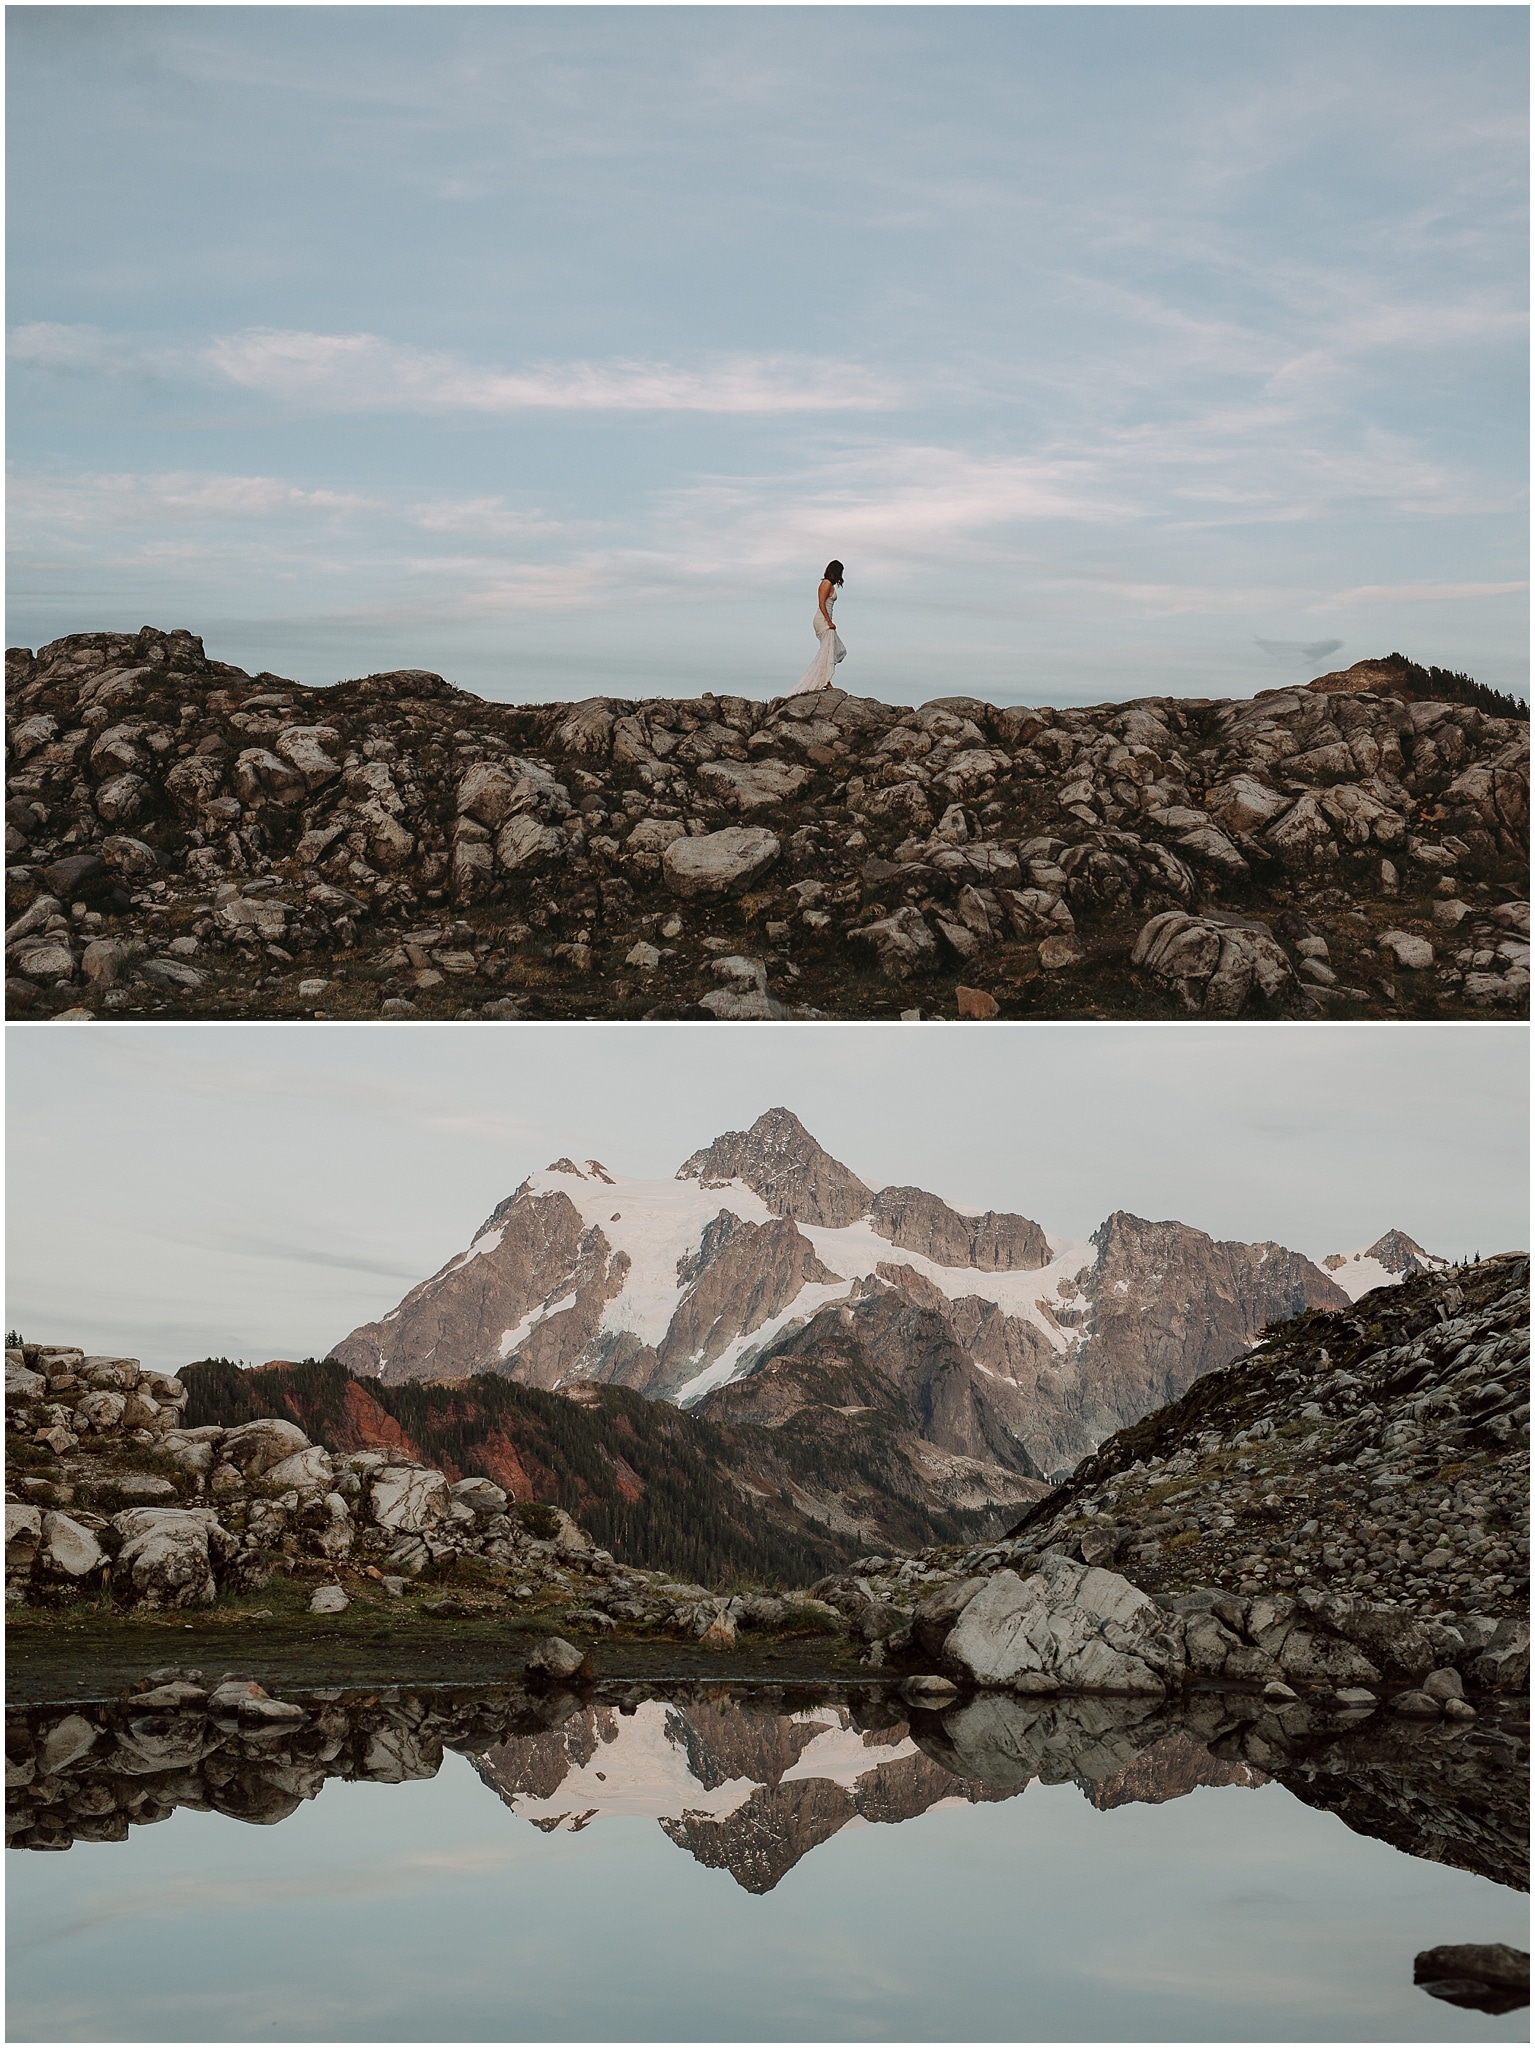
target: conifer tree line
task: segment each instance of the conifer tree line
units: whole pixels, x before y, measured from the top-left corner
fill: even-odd
[[[940,1514],[889,1496],[888,1478],[852,1451],[831,1466],[813,1434],[742,1425],[725,1429],[621,1387],[593,1387],[580,1403],[491,1373],[460,1382],[391,1384],[354,1375],[331,1357],[248,1371],[227,1358],[207,1358],[181,1370],[188,1394],[183,1427],[231,1426],[263,1416],[290,1419],[334,1453],[356,1448],[360,1439],[346,1402],[350,1382],[396,1421],[424,1459],[456,1478],[480,1474],[504,1485],[509,1452],[529,1478],[532,1497],[565,1509],[620,1561],[715,1587],[737,1581],[803,1587],[871,1548],[868,1537],[836,1530],[796,1503],[788,1484],[746,1492],[731,1476],[766,1461],[800,1483],[858,1482],[879,1495],[889,1541],[905,1548],[995,1534],[999,1518],[982,1510]]]

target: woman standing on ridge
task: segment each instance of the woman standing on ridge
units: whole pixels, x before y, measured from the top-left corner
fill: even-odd
[[[827,564],[818,592],[817,609],[813,623],[818,642],[817,654],[811,665],[789,693],[794,694],[832,687],[835,666],[845,657],[846,650],[835,628],[832,613],[843,582],[844,566],[840,561],[834,560]]]

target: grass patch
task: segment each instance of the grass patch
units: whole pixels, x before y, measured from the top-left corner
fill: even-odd
[[[56,1474],[58,1462],[56,1455],[48,1446],[15,1436],[7,1436],[5,1463],[8,1469],[29,1474],[47,1473]]]
[[[798,1634],[839,1635],[843,1632],[840,1618],[791,1601],[788,1605],[786,1627]]]
[[[466,1555],[428,1561],[419,1575],[418,1583],[451,1584],[461,1587],[481,1587],[500,1589],[512,1581],[512,1568]]]
[[[557,1511],[546,1503],[535,1501],[518,1502],[511,1510],[519,1525],[538,1540],[554,1540],[560,1533],[560,1519]]]

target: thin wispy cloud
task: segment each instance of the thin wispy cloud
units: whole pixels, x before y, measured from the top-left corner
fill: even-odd
[[[1512,595],[1529,589],[1527,578],[1499,583],[1432,583],[1358,586],[1330,597],[1313,609],[1322,610],[1363,603],[1427,603],[1482,599]]]
[[[181,519],[202,522],[212,519],[271,520],[297,513],[355,513],[384,507],[388,500],[360,493],[310,488],[270,476],[171,474],[88,473],[71,477],[12,476],[9,492],[12,514],[37,523],[149,528],[162,531],[166,523]]]
[[[14,364],[56,373],[68,374],[185,376],[188,362],[186,350],[174,347],[150,349],[126,336],[108,333],[94,325],[38,321],[17,325],[7,336],[6,355]]]
[[[766,414],[888,410],[901,400],[896,381],[848,363],[740,356],[692,367],[642,361],[551,363],[513,372],[476,365],[451,354],[406,347],[374,334],[337,335],[259,330],[211,342],[206,358],[230,382],[284,401],[337,411],[515,414],[522,411],[679,412]]]
[[[517,414],[524,411],[762,414],[889,411],[908,397],[899,380],[855,363],[785,356],[732,355],[691,365],[637,360],[545,362],[515,371],[477,364],[451,352],[420,349],[372,333],[332,334],[258,329],[212,339],[199,348],[153,348],[93,326],[32,321],[9,334],[6,353],[13,363],[47,371],[225,382],[287,405],[326,412]]]

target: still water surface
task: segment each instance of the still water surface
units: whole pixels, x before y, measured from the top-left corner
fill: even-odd
[[[81,1708],[81,1723],[106,1722],[83,1758],[21,1790],[45,1842],[52,1785],[71,1780],[81,1813],[116,1795],[143,1819],[123,1840],[74,1841],[67,1854],[17,1852],[7,1859],[11,2040],[1525,2040],[1528,2015],[1464,2012],[1413,1988],[1413,1954],[1441,1942],[1526,1942],[1527,1902],[1510,1886],[1376,1840],[1240,1759],[1239,1745],[1134,1709],[1030,1710],[1018,1725],[851,1710],[846,1695],[778,1702],[694,1692],[539,1708],[552,1728],[489,1711],[444,1753],[412,1700],[314,1702],[309,1740],[224,1734],[199,1718],[156,1727]],[[1426,1749],[1363,1762],[1339,1783],[1446,1853],[1437,1801],[1458,1784],[1455,1757]],[[30,1721],[39,1761],[66,1748],[56,1710]],[[186,1806],[211,1797],[247,1816]]]

